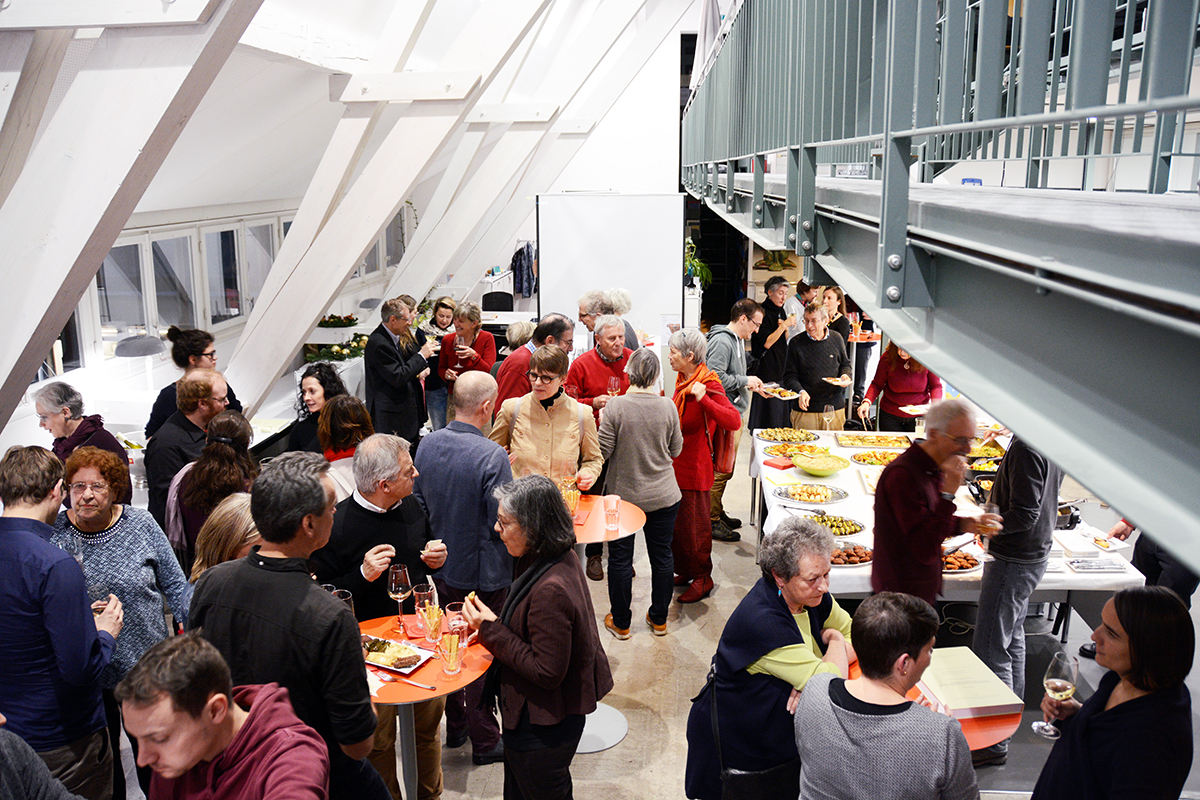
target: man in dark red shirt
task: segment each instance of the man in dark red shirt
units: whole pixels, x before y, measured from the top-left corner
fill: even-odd
[[[962,532],[979,533],[979,519],[955,516],[954,494],[961,485],[966,465],[965,456],[970,450],[976,427],[974,415],[969,405],[960,400],[946,400],[933,405],[926,416],[927,438],[918,441],[885,469],[878,482],[875,501],[874,553],[872,567],[872,587],[875,592],[890,591],[912,594],[934,604],[941,589],[943,568],[941,545],[944,539]],[[982,515],[999,525],[1002,521],[999,515]]]
[[[569,355],[573,347],[574,322],[563,313],[551,312],[542,317],[528,343],[511,353],[505,358],[496,374],[498,393],[494,408],[498,410],[505,400],[515,397],[521,397],[530,392],[530,381],[527,374],[532,353],[541,345],[556,345]]]

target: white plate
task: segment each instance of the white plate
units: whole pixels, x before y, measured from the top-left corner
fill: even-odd
[[[375,637],[364,634],[363,638],[369,640],[381,639],[401,644],[406,644],[414,650],[420,657],[420,661],[409,667],[400,668],[388,666],[371,661],[366,661],[367,665],[392,673],[408,676],[425,664],[427,661],[434,657],[434,653],[416,645],[411,641],[383,639],[383,637]]]
[[[832,493],[830,499],[825,501],[799,500],[792,497],[788,492],[788,487],[784,486],[779,486],[774,491],[774,495],[780,500],[786,503],[801,505],[825,505],[838,502],[847,498],[848,496],[847,492],[836,487],[828,486],[824,486]],[[810,485],[821,485],[819,484],[807,484]]]

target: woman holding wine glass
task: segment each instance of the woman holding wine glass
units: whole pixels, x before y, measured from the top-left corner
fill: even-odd
[[[1158,586],[1143,586],[1119,591],[1103,608],[1101,625],[1091,634],[1097,648],[1096,663],[1108,669],[1093,695],[1082,703],[1075,697],[1059,700],[1047,694],[1042,703],[1043,716],[1061,732],[1033,791],[1033,800],[1068,797],[1084,800],[1125,797],[1146,800],[1178,798],[1190,770],[1193,752],[1190,695],[1183,682],[1192,665],[1196,634],[1187,608],[1174,591]],[[1054,692],[1066,693],[1062,675],[1047,675]]]
[[[443,338],[438,359],[438,375],[445,382],[449,397],[450,409],[447,413],[447,421],[453,420],[453,382],[464,372],[473,370],[489,372],[497,357],[496,343],[492,334],[482,329],[482,314],[479,306],[473,302],[462,302],[453,311],[453,323],[456,333]]]

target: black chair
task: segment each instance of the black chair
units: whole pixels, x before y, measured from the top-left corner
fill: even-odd
[[[481,305],[481,310],[486,311],[512,311],[514,299],[512,294],[507,292],[488,292],[483,295]]]

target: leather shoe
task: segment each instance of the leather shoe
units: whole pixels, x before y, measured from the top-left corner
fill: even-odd
[[[723,511],[720,513],[720,520],[726,524],[729,528],[734,529],[740,528],[743,524],[743,521],[737,518],[732,518]]]
[[[714,583],[711,577],[696,578],[688,588],[678,598],[680,603],[693,603],[705,598],[709,595],[714,587]]]
[[[1002,765],[1007,762],[1007,742],[976,750],[971,751],[972,763],[975,768]]]
[[[601,555],[587,556],[586,577],[594,581],[600,581],[604,579],[604,574]]]
[[[657,624],[653,622],[648,612],[647,614],[646,621],[647,625],[652,631],[655,636],[663,636],[667,635],[667,628],[665,622],[662,624]]]
[[[605,627],[617,640],[629,640],[631,636],[629,628],[620,628],[616,626],[611,613],[606,615],[604,622]]]
[[[446,747],[452,749],[460,747],[468,741],[469,737],[469,728],[465,728],[461,731],[454,731],[447,728]]]
[[[729,542],[736,542],[740,540],[740,534],[731,528],[723,520],[717,520],[712,527],[712,536],[714,541]]]
[[[685,576],[681,575],[676,575],[674,578],[674,584],[676,587],[685,586],[691,583],[691,579]]]
[[[1093,642],[1087,642],[1079,648],[1079,654],[1086,658],[1094,660],[1096,657],[1096,644]]]
[[[490,750],[481,753],[477,752],[473,753],[472,758],[473,764],[481,766],[501,762],[504,760],[504,749],[502,740],[499,740],[495,747]]]

